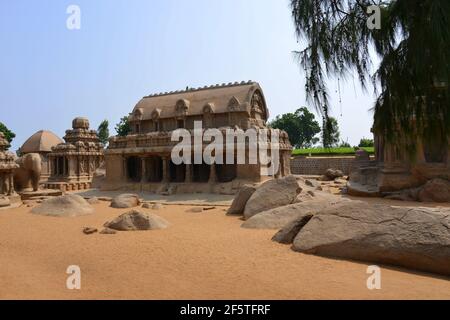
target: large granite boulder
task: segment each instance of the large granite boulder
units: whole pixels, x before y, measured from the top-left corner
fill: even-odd
[[[140,204],[139,196],[135,194],[122,194],[113,198],[111,202],[111,207],[116,208],[131,208],[139,206]]]
[[[247,202],[244,212],[244,217],[248,219],[255,215],[267,210],[286,205],[291,204],[302,190],[294,176],[288,176],[283,178],[269,180],[260,185]]]
[[[255,187],[246,185],[241,188],[236,195],[230,207],[227,212],[228,214],[233,215],[242,215],[244,212],[245,207],[248,201],[253,194],[256,190],[256,188]]]
[[[329,207],[337,207],[344,203],[353,202],[351,200],[334,196],[330,194],[328,197],[318,195],[314,200],[297,203],[268,210],[259,214],[253,216],[242,224],[241,227],[251,229],[277,229],[277,231],[293,221],[300,219],[305,216],[312,214],[316,214]]]
[[[391,207],[384,205],[376,205],[359,202],[346,204],[337,208],[330,208],[316,215],[303,227],[294,240],[293,249],[300,252],[324,256],[345,258],[370,262],[396,265],[419,270],[450,275],[450,209],[407,208]]]
[[[313,215],[311,214],[306,214],[300,218],[292,221],[283,227],[272,239],[274,241],[284,244],[291,244],[297,235],[304,226],[312,219]]]
[[[418,196],[419,201],[424,202],[450,202],[450,181],[442,179],[434,179],[429,181],[422,187],[420,189]]]
[[[31,213],[42,215],[60,217],[73,217],[91,214],[94,212],[94,208],[82,197],[78,195],[72,194],[61,196],[48,199],[44,201],[38,206],[32,209]]]
[[[153,230],[164,229],[168,227],[168,222],[164,219],[156,215],[152,214],[143,213],[136,210],[131,211],[123,214],[116,218],[112,221],[104,224],[104,227],[107,228],[120,231],[134,231]]]

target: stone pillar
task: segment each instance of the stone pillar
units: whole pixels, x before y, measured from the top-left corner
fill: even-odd
[[[212,183],[216,183],[217,181],[216,167],[215,164],[211,164],[213,165],[210,165],[210,170],[209,181],[207,182]]]
[[[165,183],[169,182],[169,171],[168,173],[169,167],[169,159],[166,157],[162,157],[162,173],[163,177],[162,178],[162,182]]]
[[[59,157],[55,157],[55,165],[56,163],[55,174],[57,176],[59,176]]]
[[[143,183],[147,182],[147,176],[146,163],[146,159],[147,158],[143,157],[141,159],[141,183]]]
[[[8,188],[9,186],[8,195],[10,196],[15,194],[14,185],[13,173],[12,170],[9,174],[9,184]]]
[[[192,165],[190,164],[186,164],[185,179],[185,183],[191,183],[192,181]]]

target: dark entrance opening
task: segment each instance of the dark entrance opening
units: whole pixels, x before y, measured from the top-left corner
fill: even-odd
[[[141,162],[139,158],[137,157],[129,157],[127,160],[127,171],[128,179],[133,182],[140,182],[141,178]]]
[[[147,171],[147,178],[149,182],[161,182],[163,176],[162,172],[162,168],[163,166],[161,157],[155,156],[147,159],[146,165]]]
[[[237,166],[236,164],[232,164],[226,165],[228,164],[223,164],[221,165],[216,165],[216,169],[218,182],[220,182],[224,183],[233,181],[237,176]]]
[[[209,181],[210,171],[210,165],[204,163],[199,165],[195,164],[193,166],[193,181],[196,182],[204,183]]]
[[[175,165],[171,160],[169,165],[170,177],[170,182],[180,183],[185,181],[186,168],[185,164]]]

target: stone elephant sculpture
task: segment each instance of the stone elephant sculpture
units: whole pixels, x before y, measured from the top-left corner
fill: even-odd
[[[24,155],[16,160],[16,162],[20,167],[14,171],[14,180],[15,186],[17,191],[21,191],[28,188],[32,187],[35,192],[39,189],[39,184],[42,168],[42,160],[40,155],[36,153],[30,153]]]

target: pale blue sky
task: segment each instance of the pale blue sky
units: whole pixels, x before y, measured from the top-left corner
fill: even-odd
[[[288,0],[32,0],[0,0],[0,120],[17,134],[12,150],[16,150],[30,135],[41,129],[48,129],[62,137],[75,116],[87,116],[95,129],[104,118],[110,120],[110,132],[115,135],[114,126],[122,116],[128,114],[142,96],[161,91],[169,91],[218,83],[251,80],[257,81],[262,85],[272,117],[306,105],[304,91],[304,77],[294,59],[292,51],[301,49],[295,37]],[[342,118],[338,98],[334,99],[333,115],[338,117],[343,139],[355,144],[364,136],[369,138],[372,119],[370,111],[374,99],[371,93],[362,94],[357,83],[342,83]],[[68,30],[66,26],[67,14],[66,9],[71,3],[81,7],[81,30]],[[333,84],[331,88],[334,96],[337,85]]]

